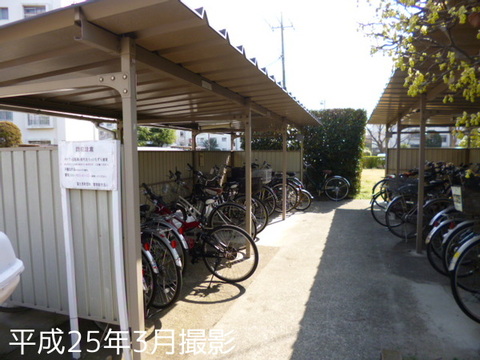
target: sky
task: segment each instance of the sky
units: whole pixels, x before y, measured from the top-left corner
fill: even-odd
[[[281,40],[280,20],[283,16],[285,60],[285,81],[287,90],[303,105],[310,110],[320,110],[334,108],[343,108],[366,109],[368,117],[376,105],[392,73],[391,60],[381,55],[370,56],[370,40],[358,31],[358,22],[368,18],[368,8],[357,8],[357,0],[340,0],[336,1],[320,0],[181,0],[192,9],[203,7],[206,11],[210,26],[218,31],[224,29],[228,30],[229,40],[233,46],[243,45],[248,58],[256,58],[260,68],[266,68],[269,75],[274,75],[277,82],[282,80]],[[63,0],[65,6],[73,1]]]
[[[392,73],[391,60],[381,55],[370,56],[370,40],[358,31],[358,22],[367,19],[370,10],[357,7],[357,0],[340,0],[336,1],[318,0],[181,0],[192,9],[202,7],[206,10],[210,25],[216,30],[227,29],[232,46],[243,45],[248,58],[255,57],[261,67],[266,67],[269,74],[274,75],[277,81],[282,81],[280,18],[283,17],[286,78],[287,90],[308,109],[315,110],[334,108],[343,108],[366,109],[369,116],[376,105]]]

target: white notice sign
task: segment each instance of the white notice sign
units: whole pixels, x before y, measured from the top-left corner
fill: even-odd
[[[81,141],[69,142],[63,141],[59,147],[60,175],[62,187],[70,189],[105,190],[117,190],[117,178],[116,174],[117,166],[117,153],[116,148],[118,140],[103,140],[101,141]]]

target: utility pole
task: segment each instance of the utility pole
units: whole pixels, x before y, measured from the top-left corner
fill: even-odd
[[[281,13],[280,24],[280,26],[274,27],[272,27],[272,30],[279,29],[281,30],[281,50],[282,70],[282,84],[284,89],[286,89],[286,85],[285,66],[285,57],[284,36],[284,29],[289,28],[293,28],[293,25],[288,26],[284,26],[283,21],[283,13]]]

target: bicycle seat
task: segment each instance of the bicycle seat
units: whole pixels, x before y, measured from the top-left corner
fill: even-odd
[[[228,188],[234,188],[238,187],[239,183],[236,181],[230,181],[228,182],[224,185]]]
[[[295,172],[287,172],[287,175],[291,177],[294,177],[295,176]]]
[[[218,195],[222,193],[223,191],[223,189],[222,188],[210,187],[205,187],[204,190],[206,194],[211,195]]]
[[[332,170],[322,170],[323,173],[329,175],[332,173]]]

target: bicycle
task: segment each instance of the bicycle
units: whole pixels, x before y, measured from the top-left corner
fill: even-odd
[[[153,292],[155,296],[153,296],[148,304],[160,309],[164,309],[176,302],[180,294],[183,282],[182,273],[182,261],[176,249],[178,244],[169,240],[164,234],[170,229],[161,229],[156,222],[144,216],[147,220],[141,224],[141,237],[142,249],[151,253],[155,263],[149,262],[156,275],[152,277],[156,280],[154,284],[156,288]],[[141,206],[141,213],[147,210],[148,205]]]
[[[477,234],[463,244],[456,252],[449,267],[451,282],[451,287],[452,293],[456,302],[462,311],[470,318],[480,324],[480,235]]]
[[[305,173],[304,171],[306,188],[308,189],[312,189],[312,193],[316,193],[319,197],[323,192],[330,200],[337,201],[345,199],[348,195],[350,186],[350,182],[344,177],[337,175],[332,175],[332,170],[323,170],[321,173],[311,165],[307,163],[303,163],[306,170]]]
[[[258,264],[258,250],[255,243],[252,238],[243,228],[229,224],[206,228],[205,222],[199,220],[187,221],[173,212],[166,214],[161,215],[163,219],[175,225],[178,229],[180,234],[184,234],[187,245],[186,252],[190,255],[192,264],[198,262],[201,258],[210,272],[218,278],[227,282],[239,282],[245,280],[253,274]]]

